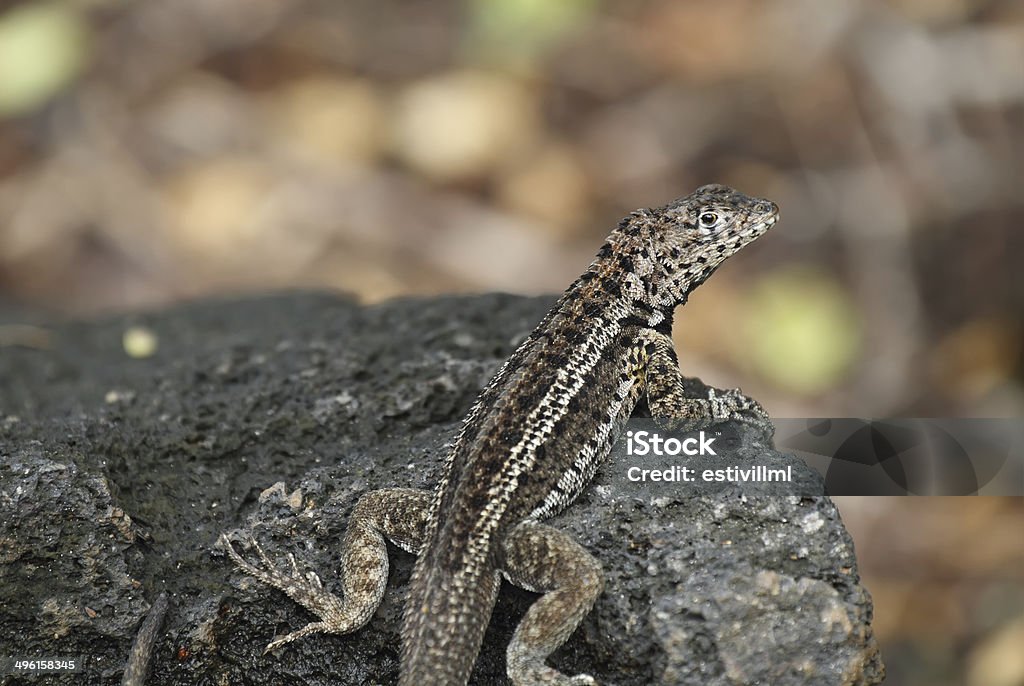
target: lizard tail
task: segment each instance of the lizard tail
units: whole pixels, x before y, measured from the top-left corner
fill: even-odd
[[[457,574],[437,568],[423,568],[418,564],[411,582],[404,615],[400,686],[461,686],[467,683],[476,660],[493,608],[500,582],[496,569],[485,569],[475,574],[464,572]]]

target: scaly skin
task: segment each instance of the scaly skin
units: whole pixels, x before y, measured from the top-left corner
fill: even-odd
[[[434,493],[396,488],[368,493],[358,501],[347,528],[341,573],[341,598],[324,590],[314,573],[281,573],[257,547],[259,565],[245,560],[225,541],[229,554],[243,571],[283,591],[322,619],[269,644],[268,650],[314,632],[348,633],[367,623],[383,597],[388,567],[385,537],[418,556],[405,608],[400,686],[466,685],[492,612],[501,576],[528,590],[542,593],[519,625],[507,650],[507,673],[515,686],[593,684],[590,675],[565,676],[545,664],[546,658],[570,636],[603,590],[600,563],[566,534],[541,523],[573,502],[591,479],[642,398],[654,416],[686,429],[696,429],[731,420],[743,421],[769,434],[774,430],[762,406],[735,390],[712,390],[707,397],[687,397],[670,336],[674,311],[724,260],[764,233],[779,217],[775,204],[712,184],[662,208],[635,211],[612,232],[594,260],[486,386],[466,418]]]

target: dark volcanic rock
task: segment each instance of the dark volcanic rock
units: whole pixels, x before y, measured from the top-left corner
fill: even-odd
[[[311,636],[264,657],[265,643],[310,621],[310,615],[286,598],[235,571],[215,542],[221,531],[253,531],[270,555],[283,558],[289,551],[335,589],[338,550],[348,513],[359,494],[376,487],[429,487],[460,420],[489,376],[542,316],[552,300],[499,296],[396,301],[365,308],[338,297],[306,294],[184,306],[171,311],[49,326],[49,348],[0,347],[0,656],[86,656],[83,672],[66,677],[5,677],[5,683],[117,684],[136,629],[154,597],[166,590],[171,604],[154,655],[149,684],[388,684],[397,680],[401,601],[414,559],[396,549],[385,602],[366,628],[349,636]],[[706,493],[637,487],[623,477],[629,465],[618,450],[574,507],[551,523],[568,531],[600,559],[606,571],[606,590],[585,622],[552,660],[563,672],[591,672],[604,684],[875,684],[883,670],[870,629],[871,603],[858,582],[853,546],[831,502],[824,496],[772,496],[733,486]],[[534,595],[504,586],[472,683],[504,684],[504,648]],[[806,481],[816,478],[800,464],[745,435],[740,427],[726,427],[720,443],[734,460],[767,459],[793,465]],[[142,360],[126,356],[121,337],[128,325],[147,325],[159,339],[157,354]]]

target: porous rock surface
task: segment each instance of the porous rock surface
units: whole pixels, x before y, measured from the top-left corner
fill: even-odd
[[[312,620],[296,603],[235,571],[216,541],[227,530],[241,543],[252,530],[269,554],[282,560],[289,551],[333,588],[346,516],[360,493],[394,485],[429,488],[458,425],[480,388],[549,307],[553,299],[498,295],[399,300],[365,308],[342,296],[291,294],[230,301],[197,302],[162,311],[80,322],[51,323],[43,316],[0,308],[0,325],[31,322],[43,327],[42,345],[0,347],[0,654],[15,656],[85,656],[85,668],[74,676],[2,677],[4,683],[118,684],[136,628],[158,592],[167,591],[171,605],[152,657],[151,686],[210,684],[389,684],[397,681],[401,603],[414,558],[395,549],[385,602],[366,628],[350,636],[311,636],[263,656],[265,643]],[[551,662],[565,673],[591,672],[603,685],[878,684],[884,672],[871,630],[871,600],[859,583],[852,542],[827,496],[767,496],[732,486],[707,494],[632,484],[624,476],[630,460],[617,449],[580,500],[551,523],[569,532],[602,562],[607,585],[595,608]],[[504,585],[471,684],[504,684],[504,650],[517,622],[535,595]],[[795,463],[737,427],[728,425],[718,444],[733,458]],[[121,338],[130,326],[147,326],[159,340],[155,354],[140,360],[127,356]],[[803,480],[817,478],[795,462]]]

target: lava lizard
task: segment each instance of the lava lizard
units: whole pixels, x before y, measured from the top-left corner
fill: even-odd
[[[778,206],[721,185],[706,185],[661,208],[635,210],[612,232],[592,262],[484,388],[466,417],[446,459],[442,477],[433,492],[399,488],[374,491],[362,496],[353,509],[343,541],[339,597],[325,590],[316,573],[279,569],[252,540],[258,561],[245,560],[224,536],[221,541],[235,564],[249,575],[282,591],[321,619],[268,644],[267,651],[315,632],[348,633],[367,623],[382,600],[388,575],[387,539],[418,556],[405,602],[399,686],[466,685],[494,606],[501,578],[542,596],[528,609],[507,647],[507,673],[514,686],[596,683],[589,675],[566,676],[545,664],[546,658],[568,639],[604,589],[600,563],[564,532],[541,523],[573,502],[592,478],[639,402],[645,401],[652,416],[688,431],[735,419],[771,434],[774,430],[766,410],[738,390],[711,389],[702,397],[687,396],[670,335],[674,310],[730,256],[760,236],[778,220]]]

